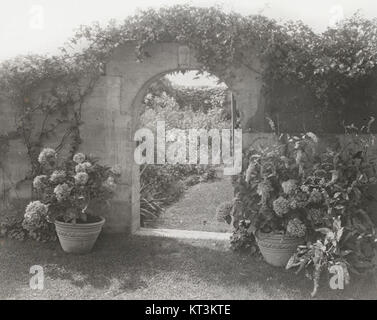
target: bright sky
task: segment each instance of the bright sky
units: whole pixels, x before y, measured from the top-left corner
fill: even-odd
[[[72,33],[75,28],[82,24],[89,24],[96,20],[104,24],[111,19],[122,20],[126,17],[133,14],[137,8],[159,7],[165,5],[181,4],[186,3],[199,6],[221,5],[226,10],[232,10],[244,14],[250,14],[261,13],[269,17],[284,21],[290,19],[296,20],[300,19],[318,31],[325,29],[330,24],[342,17],[347,17],[359,9],[368,17],[372,18],[377,17],[377,6],[375,1],[371,0],[243,0],[193,0],[189,1],[181,0],[140,0],[134,1],[122,0],[2,0],[0,4],[0,61],[18,54],[55,52]]]

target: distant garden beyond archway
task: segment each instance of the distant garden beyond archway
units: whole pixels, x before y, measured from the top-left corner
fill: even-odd
[[[211,136],[203,138],[208,144],[208,164],[200,164],[200,159],[194,164],[189,164],[189,150],[185,150],[187,158],[185,163],[170,164],[164,163],[143,164],[140,168],[140,196],[140,216],[141,226],[151,228],[227,232],[231,232],[231,227],[215,216],[217,207],[226,201],[230,203],[233,198],[233,189],[230,177],[224,177],[223,170],[223,164],[212,164]],[[175,73],[164,76],[150,85],[141,107],[140,127],[151,129],[156,138],[156,130],[158,123],[164,123],[164,131],[175,130],[184,130],[187,139],[190,129],[210,130],[232,129],[237,122],[234,97],[229,88],[216,77],[197,74],[193,71],[189,73]],[[200,152],[200,143],[204,140],[198,140],[198,152]],[[166,145],[168,149],[173,142]]]

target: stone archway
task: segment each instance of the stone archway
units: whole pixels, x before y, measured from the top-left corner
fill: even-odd
[[[178,68],[173,70],[167,70],[156,75],[146,81],[132,101],[133,120],[132,123],[132,136],[134,137],[137,130],[141,128],[140,117],[144,110],[143,102],[146,95],[151,85],[164,76],[175,71],[183,70]],[[138,230],[140,227],[140,207],[138,206],[140,202],[140,187],[141,189],[140,180],[140,167],[135,165],[133,168],[132,193],[132,223],[133,221],[132,230],[133,232]],[[191,70],[195,70],[192,65],[184,69]],[[136,147],[136,144],[133,145]]]
[[[82,134],[84,140],[83,151],[97,155],[107,163],[120,165],[122,172],[122,182],[107,218],[106,231],[111,232],[135,232],[140,228],[139,188],[139,168],[134,161],[134,132],[138,127],[138,123],[141,104],[147,90],[152,83],[163,75],[179,70],[187,70],[198,69],[202,66],[195,59],[195,52],[186,46],[175,43],[165,43],[151,44],[145,48],[148,57],[142,62],[135,61],[135,42],[130,42],[116,49],[106,67],[106,75],[102,77],[83,109],[83,118],[85,123]],[[257,59],[256,64],[252,69],[246,68],[233,68],[231,77],[226,79],[220,77],[237,97],[237,106],[241,114],[243,133],[243,142],[244,148],[250,144],[250,132],[254,131],[249,124],[258,123],[254,118],[258,111],[263,110],[261,93],[262,83],[260,73],[255,71],[261,68]]]

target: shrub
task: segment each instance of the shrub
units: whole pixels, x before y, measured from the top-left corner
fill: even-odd
[[[24,214],[25,204],[22,200],[20,203],[15,202],[6,206],[5,205],[1,211],[0,209],[0,238],[5,237],[20,241],[27,239],[28,233],[26,229],[22,226]]]
[[[119,169],[105,166],[99,164],[97,159],[92,158],[80,153],[74,155],[72,160],[59,161],[56,151],[52,149],[43,149],[38,158],[40,164],[42,169],[42,174],[34,178],[33,185],[39,200],[30,202],[26,208],[22,225],[31,237],[37,240],[50,240],[54,238],[54,229],[51,223],[56,219],[61,219],[65,222],[72,223],[83,223],[93,220],[94,213],[93,204],[95,200],[95,206],[106,205],[108,201],[113,197],[117,181],[120,175]]]
[[[269,147],[249,150],[246,158],[247,164],[247,169],[237,185],[236,190],[243,204],[243,209],[240,216],[234,217],[236,221],[248,219],[257,232],[259,230],[265,233],[273,232],[278,233],[287,233],[287,228],[288,224],[292,227],[293,221],[306,221],[305,216],[301,208],[302,204],[307,204],[308,198],[297,187],[303,175],[304,165],[301,161],[302,157],[301,154],[309,155],[313,153],[313,148],[316,142],[309,134],[304,134],[299,137],[291,137],[289,136],[281,137],[279,141]]]
[[[40,241],[53,241],[56,239],[54,231],[54,226],[50,222],[48,216],[48,206],[44,204],[39,201],[32,202],[26,207],[24,219],[22,222],[22,227],[27,231],[29,236],[33,239]]]
[[[8,217],[3,221],[0,224],[0,238],[3,237],[7,237],[15,240],[22,241],[26,239],[28,234],[22,224],[23,224],[23,218],[15,217],[17,216],[11,216],[13,217]]]
[[[233,218],[237,223],[232,242],[233,247],[243,247],[243,242],[249,246],[253,236],[245,231],[252,229],[253,234],[259,230],[266,232],[280,232],[299,237],[306,237],[307,245],[297,247],[297,252],[290,260],[286,268],[298,267],[298,272],[304,269],[314,282],[313,296],[317,294],[321,272],[342,272],[343,278],[349,280],[350,273],[367,274],[376,269],[376,242],[376,228],[367,209],[368,203],[368,188],[377,183],[376,158],[371,151],[375,138],[370,133],[370,127],[374,120],[373,117],[368,124],[359,129],[353,125],[345,127],[347,143],[318,152],[316,147],[317,139],[312,133],[299,136],[282,135],[277,143],[265,149],[251,150],[246,154],[247,169],[235,182],[237,191],[243,207]]]

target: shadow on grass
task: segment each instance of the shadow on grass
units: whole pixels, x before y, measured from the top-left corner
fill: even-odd
[[[58,244],[39,244],[34,242],[18,243],[12,241],[0,247],[0,254],[4,259],[1,264],[0,279],[7,277],[8,290],[4,290],[8,295],[16,290],[20,280],[19,272],[23,273],[24,279],[30,276],[19,266],[38,264],[43,266],[48,279],[60,283],[53,290],[62,290],[79,289],[84,295],[78,298],[100,298],[107,291],[109,299],[127,295],[138,298],[163,298],[182,299],[195,297],[205,299],[309,299],[313,284],[302,275],[296,275],[292,272],[269,266],[258,258],[237,254],[230,251],[226,244],[210,241],[202,241],[136,237],[128,237],[120,235],[103,235],[97,242],[93,252],[87,255],[71,255],[63,253]],[[376,285],[371,279],[353,279],[352,284],[343,291],[330,291],[325,279],[318,299],[376,299]],[[181,292],[174,295],[171,287],[176,285]],[[84,294],[85,290],[92,290],[89,295]]]

